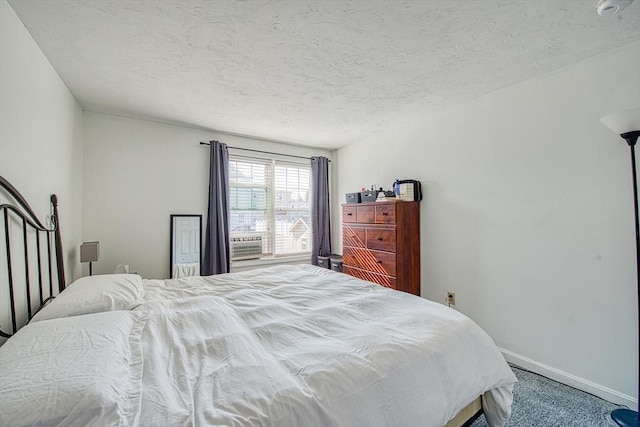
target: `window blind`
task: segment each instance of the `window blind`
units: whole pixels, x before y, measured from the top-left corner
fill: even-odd
[[[230,195],[231,215],[230,219],[232,260],[299,255],[310,253],[311,232],[310,223],[310,165],[289,163],[271,159],[259,159],[230,156]]]

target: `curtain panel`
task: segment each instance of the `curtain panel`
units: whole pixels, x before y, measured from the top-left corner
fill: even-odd
[[[329,201],[328,158],[321,156],[311,157],[312,185],[311,216],[312,226],[312,264],[317,265],[317,255],[326,256],[331,254],[330,208]]]
[[[229,229],[230,207],[229,172],[229,155],[227,145],[218,141],[210,141],[210,158],[209,189],[204,251],[201,273],[203,276],[230,272],[230,242]]]

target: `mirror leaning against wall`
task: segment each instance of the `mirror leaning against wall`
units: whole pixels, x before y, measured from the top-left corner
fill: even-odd
[[[200,275],[201,255],[202,215],[196,214],[170,214],[170,278],[176,278]]]

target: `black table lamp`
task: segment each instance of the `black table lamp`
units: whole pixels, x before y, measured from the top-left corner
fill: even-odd
[[[89,262],[89,274],[92,275],[92,262],[99,260],[99,242],[85,242],[81,245],[80,250],[80,257],[82,263]]]
[[[640,312],[640,231],[638,207],[638,197],[636,173],[635,146],[640,135],[640,108],[637,108],[608,115],[600,119],[601,123],[622,137],[628,144],[630,148],[634,206],[635,220],[636,254],[637,265],[636,266],[638,306]],[[611,417],[614,422],[620,426],[625,427],[636,427],[639,425],[638,416],[638,412],[628,409],[617,409],[612,412]],[[640,384],[640,371],[639,373],[639,386]],[[640,313],[638,325],[640,325]],[[640,330],[639,332],[639,344],[640,342]]]

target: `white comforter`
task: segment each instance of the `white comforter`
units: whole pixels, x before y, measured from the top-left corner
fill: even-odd
[[[442,426],[461,409],[477,397],[484,394],[485,413],[491,425],[502,426],[509,416],[515,377],[488,335],[469,318],[440,304],[313,266],[303,265],[281,267],[217,276],[145,281],[145,303],[135,310],[150,311],[151,315],[142,335],[144,359],[140,424],[148,426],[192,425],[197,426]]]

